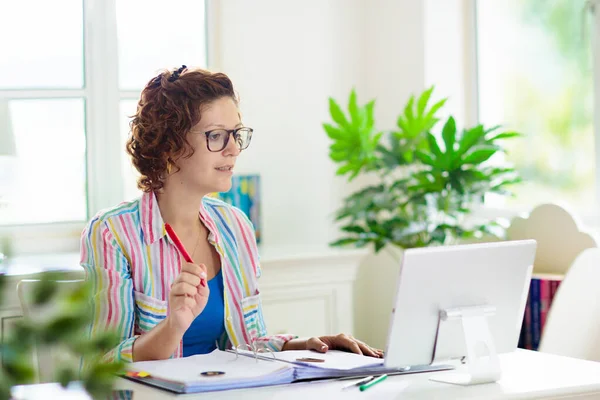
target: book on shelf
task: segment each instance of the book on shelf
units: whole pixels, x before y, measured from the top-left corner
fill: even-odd
[[[531,279],[527,301],[522,325],[520,334],[518,347],[537,351],[548,316],[554,298],[562,280],[560,275],[540,274]]]
[[[227,351],[216,350],[207,354],[156,361],[132,362],[128,367],[126,378],[177,393],[196,393],[286,384],[303,381],[357,377],[380,374],[401,374],[445,370],[453,368],[447,365],[428,365],[405,368],[385,368],[383,359],[374,358],[346,352],[331,350],[324,354],[311,351],[290,351],[266,353],[256,353],[249,351]]]

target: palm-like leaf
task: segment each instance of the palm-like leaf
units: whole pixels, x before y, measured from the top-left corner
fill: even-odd
[[[427,90],[423,92],[415,104],[415,97],[411,96],[401,115],[397,118],[397,126],[399,130],[395,135],[400,139],[406,139],[409,141],[417,139],[425,133],[431,130],[438,121],[436,114],[441,107],[445,104],[446,99],[440,100],[428,109],[427,107],[433,91],[433,86]]]
[[[364,106],[358,106],[356,92],[352,89],[348,103],[348,116],[344,113],[334,98],[329,98],[329,111],[334,124],[324,123],[323,127],[332,142],[330,146],[330,158],[340,165],[336,171],[338,175],[350,174],[349,180],[354,179],[361,171],[374,169],[376,163],[375,150],[383,134],[374,132],[374,101],[371,101]]]

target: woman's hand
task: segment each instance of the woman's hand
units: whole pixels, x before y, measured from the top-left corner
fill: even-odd
[[[321,353],[325,353],[329,350],[341,350],[378,358],[383,358],[383,351],[373,348],[361,341],[349,335],[341,334],[333,336],[329,336],[313,337],[307,340],[298,339],[294,339],[285,343],[282,350],[313,350]]]
[[[334,336],[329,336],[313,337],[307,340],[306,349],[324,353],[330,350],[341,350],[378,358],[383,358],[383,351],[371,347],[365,343],[349,335],[343,334],[339,334]]]
[[[167,318],[167,323],[179,333],[184,334],[194,320],[204,309],[208,301],[209,295],[209,289],[207,283],[207,267],[203,264],[184,263],[181,271],[171,286],[168,303],[169,307]],[[200,284],[202,279],[205,285]]]

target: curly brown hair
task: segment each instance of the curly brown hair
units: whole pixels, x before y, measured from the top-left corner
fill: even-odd
[[[187,140],[187,132],[201,120],[201,113],[204,106],[222,97],[231,97],[237,104],[238,100],[231,81],[224,73],[213,73],[199,68],[189,69],[183,66],[175,70],[165,70],[148,82],[141,94],[136,113],[132,117],[130,124],[131,132],[126,144],[126,151],[131,156],[133,164],[141,175],[138,181],[138,188],[145,192],[152,192],[162,189],[167,170],[172,166],[179,169],[175,161],[180,157],[190,157],[194,151]]]

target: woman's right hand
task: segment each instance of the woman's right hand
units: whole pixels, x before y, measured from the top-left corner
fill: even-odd
[[[184,334],[194,320],[204,309],[208,301],[209,295],[209,289],[207,283],[207,267],[203,264],[184,263],[181,271],[171,286],[168,303],[169,309],[167,316],[167,323],[178,332]]]

